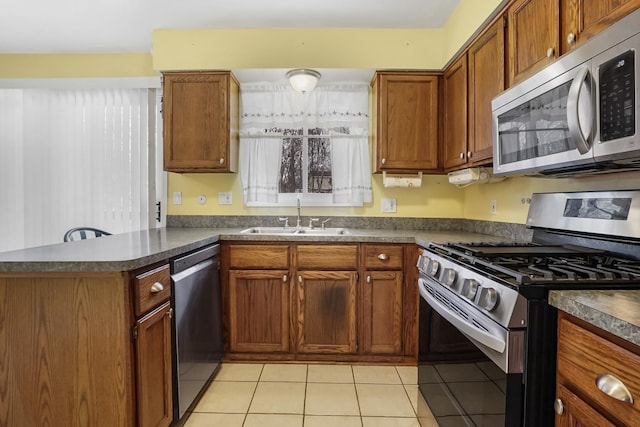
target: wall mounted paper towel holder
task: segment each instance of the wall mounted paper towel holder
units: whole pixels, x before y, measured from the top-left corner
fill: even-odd
[[[383,171],[383,186],[388,188],[389,187],[420,188],[422,184],[422,172],[418,172],[417,177],[409,176],[388,176],[386,171]]]

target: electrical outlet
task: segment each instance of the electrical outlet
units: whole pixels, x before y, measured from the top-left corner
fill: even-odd
[[[231,205],[232,203],[232,192],[220,192],[218,193],[219,197],[219,205]]]
[[[493,199],[490,202],[490,209],[491,215],[497,215],[497,200]]]
[[[396,213],[397,209],[396,203],[396,199],[394,198],[383,198],[382,201],[382,209],[381,209],[383,213]]]
[[[206,196],[205,195],[201,195],[197,197],[197,200],[198,204],[202,205],[206,204],[207,200]]]
[[[181,205],[182,203],[182,193],[180,192],[173,192],[173,204],[176,205]]]

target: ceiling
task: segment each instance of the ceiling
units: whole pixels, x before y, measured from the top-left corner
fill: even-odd
[[[152,52],[152,30],[157,29],[238,28],[434,28],[442,26],[461,0],[228,0],[227,0],[22,0],[5,4],[0,15],[0,53],[107,53]]]

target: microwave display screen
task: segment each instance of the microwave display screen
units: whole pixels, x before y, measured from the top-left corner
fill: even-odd
[[[567,100],[572,80],[565,83],[546,92],[498,116],[498,128],[500,164],[506,164],[555,154],[576,149],[574,141],[570,138],[567,120]]]
[[[634,77],[635,53],[632,49],[600,65],[599,71],[600,130],[600,140],[604,142],[634,135],[635,131],[635,82]]]

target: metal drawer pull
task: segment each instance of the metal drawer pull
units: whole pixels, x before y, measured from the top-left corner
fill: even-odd
[[[372,279],[371,281],[371,276],[369,275],[367,275],[367,280],[366,278],[367,283],[371,283]]]
[[[283,282],[287,282],[287,276],[286,274],[282,276],[284,277],[282,278]]]
[[[378,259],[382,261],[385,261],[389,259],[389,256],[387,254],[383,253],[382,253],[378,255]]]
[[[556,398],[554,402],[554,409],[556,414],[559,415],[563,415],[564,411],[564,405],[561,399],[560,398]]]
[[[164,290],[164,286],[160,282],[156,282],[151,286],[150,291],[152,293],[156,293],[160,292]]]
[[[298,278],[299,283],[302,284],[303,282],[302,276],[299,275]]]
[[[627,403],[633,404],[633,398],[630,392],[623,382],[614,376],[609,374],[600,374],[596,379],[596,385],[599,390],[611,397]]]

